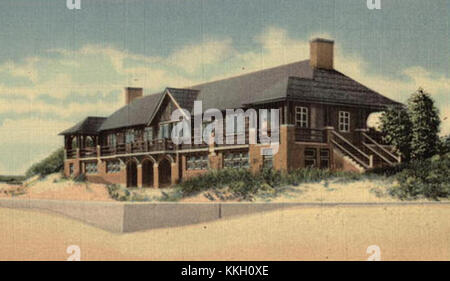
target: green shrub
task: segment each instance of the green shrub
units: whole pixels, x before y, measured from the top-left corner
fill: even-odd
[[[376,175],[380,175],[388,177],[394,176],[397,174],[410,167],[415,164],[413,162],[411,163],[404,162],[393,166],[391,166],[379,167],[371,169],[366,172],[367,175],[372,175],[372,174]]]
[[[82,173],[78,175],[72,180],[76,181],[74,182],[83,183],[87,181],[86,175],[83,173]]]
[[[37,163],[32,165],[27,171],[26,173],[26,177],[29,178],[36,175],[43,177],[50,174],[60,172],[63,170],[64,162],[64,149],[60,148],[49,156],[41,161]]]
[[[423,197],[437,200],[440,198],[448,198],[450,195],[450,177],[448,176],[450,171],[450,153],[442,156],[437,155],[427,160],[418,161],[412,162],[395,176],[399,184],[389,189],[389,193],[393,196],[399,197],[401,199],[414,199]]]
[[[326,170],[308,168],[294,171],[290,173],[284,173],[271,169],[263,169],[260,173],[254,174],[247,170],[243,169],[233,169],[213,170],[201,175],[182,182],[179,186],[181,197],[189,196],[200,192],[212,189],[217,190],[227,187],[236,199],[251,200],[259,191],[265,194],[274,195],[279,191],[283,185],[297,185],[301,183],[316,182],[326,179],[341,177],[349,180],[358,179],[362,176],[358,174],[345,172],[333,172]]]
[[[145,195],[139,193],[135,191],[129,189],[120,185],[114,184],[110,184],[112,185],[107,185],[107,189],[109,194],[112,199],[119,201],[133,201],[137,202],[144,201],[150,201],[150,198],[149,198]]]
[[[25,176],[0,176],[0,182],[9,183],[7,184],[14,185],[20,185],[25,180]]]

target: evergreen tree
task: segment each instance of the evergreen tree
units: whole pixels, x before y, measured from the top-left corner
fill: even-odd
[[[383,113],[380,118],[381,124],[380,128],[384,136],[383,139],[387,144],[395,146],[404,161],[409,161],[411,153],[411,149],[412,125],[406,108],[390,108]]]
[[[450,135],[449,135],[442,137],[440,141],[440,151],[439,151],[441,155],[446,155],[444,154],[450,153]]]
[[[411,143],[411,157],[414,159],[421,160],[429,158],[436,154],[438,152],[439,142],[439,135],[438,137],[440,122],[439,113],[437,108],[435,107],[433,99],[423,89],[419,88],[411,97],[408,101],[408,112],[412,125],[411,132],[412,130]]]

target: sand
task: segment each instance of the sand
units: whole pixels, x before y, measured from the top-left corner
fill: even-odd
[[[58,174],[52,174],[41,180],[36,180],[22,187],[16,186],[9,186],[5,184],[0,185],[0,191],[4,190],[21,188],[24,190],[25,194],[15,196],[15,198],[22,199],[44,199],[67,200],[76,200],[99,201],[114,201],[109,195],[106,186],[102,184],[84,183],[79,183],[69,180],[64,179]],[[11,197],[2,192],[0,192],[0,198]]]
[[[81,260],[287,260],[366,260],[369,256],[366,252],[368,246],[377,245],[381,248],[381,260],[450,260],[450,205],[424,205],[420,206],[325,207],[296,208],[263,213],[189,226],[159,229],[127,234],[113,234],[59,215],[30,210],[0,209],[0,260],[67,260],[66,250],[69,245],[79,245],[81,249]]]
[[[399,198],[391,197],[386,190],[396,184],[392,180],[382,177],[374,177],[370,179],[363,179],[355,181],[344,181],[341,179],[324,180],[316,183],[303,183],[297,186],[288,186],[282,187],[282,191],[275,195],[262,192],[254,197],[252,201],[259,202],[360,202],[399,202]],[[109,196],[106,185],[89,183],[79,183],[69,180],[61,178],[61,174],[54,174],[40,180],[34,180],[24,187],[16,186],[9,186],[6,184],[0,184],[0,198],[5,197],[12,197],[1,191],[23,189],[25,194],[15,196],[15,198],[22,199],[47,199],[70,200],[107,201],[114,201]],[[238,199],[232,197],[229,191],[223,190],[221,195],[229,198],[225,200],[219,198],[214,190],[208,190],[189,197],[182,198],[179,202],[189,202],[194,203],[203,202],[238,202]],[[163,193],[169,194],[175,190],[171,188],[157,189],[151,188],[132,188],[131,191],[144,195],[152,201],[159,201]],[[414,200],[418,202],[431,201],[426,199]],[[446,199],[443,201],[450,201]]]

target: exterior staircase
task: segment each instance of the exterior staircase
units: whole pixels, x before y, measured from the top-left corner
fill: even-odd
[[[361,138],[357,145],[353,143],[340,134],[333,130],[331,134],[330,142],[333,144],[334,152],[340,156],[348,163],[361,172],[363,172],[374,167],[393,166],[401,162],[401,158],[393,153],[388,146],[382,146],[367,134],[363,131],[361,131]]]

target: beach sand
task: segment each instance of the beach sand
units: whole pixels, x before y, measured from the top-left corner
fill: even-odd
[[[420,206],[323,207],[301,207],[262,213],[188,226],[160,229],[124,234],[110,233],[68,218],[55,214],[32,210],[0,209],[0,260],[66,260],[69,255],[65,252],[69,245],[80,245],[82,260],[361,260],[365,260],[370,256],[365,252],[370,245],[377,245],[381,248],[381,260],[450,260],[450,205],[424,205]]]

